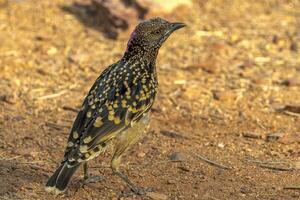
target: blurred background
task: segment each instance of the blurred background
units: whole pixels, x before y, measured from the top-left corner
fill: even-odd
[[[130,33],[139,21],[157,16],[173,21],[185,22],[188,26],[172,35],[160,50],[157,63],[159,83],[159,93],[152,111],[151,125],[145,137],[132,149],[124,160],[124,166],[132,180],[145,187],[152,187],[156,190],[145,197],[130,197],[122,199],[205,199],[209,200],[230,199],[300,199],[299,159],[300,153],[300,0],[174,0],[170,1],[156,0],[20,0],[0,0],[0,186],[0,199],[54,199],[44,191],[44,184],[62,157],[70,127],[85,95],[99,74],[110,64],[118,60],[123,55]],[[113,176],[109,166],[111,151],[91,162],[93,174],[105,176],[104,182],[89,185],[79,190],[82,173],[77,173],[63,199],[117,199],[121,191],[127,189],[117,177]],[[208,164],[207,159],[215,164]]]

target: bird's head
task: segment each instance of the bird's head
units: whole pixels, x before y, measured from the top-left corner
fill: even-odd
[[[175,31],[185,26],[185,24],[183,23],[178,22],[172,23],[165,20],[157,17],[158,18],[154,18],[147,20],[146,20],[138,24],[132,33],[127,45],[127,51],[130,51],[134,49],[139,49],[145,51],[153,51],[158,50],[166,39]]]

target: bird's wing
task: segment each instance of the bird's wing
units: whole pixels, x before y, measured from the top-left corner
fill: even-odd
[[[82,137],[82,134],[85,129],[87,124],[89,124],[91,120],[91,118],[87,117],[91,114],[89,113],[88,115],[88,110],[92,110],[90,105],[89,100],[94,94],[96,90],[103,81],[107,77],[111,70],[115,67],[116,63],[105,69],[97,79],[89,91],[88,94],[84,100],[81,107],[80,111],[79,111],[75,120],[72,127],[68,140],[67,146],[66,148],[64,157],[66,158],[74,148],[75,147],[77,147],[80,142],[80,138]]]
[[[99,148],[99,146],[105,146],[107,141],[113,138],[121,131],[126,129],[131,126],[136,122],[140,120],[144,113],[147,113],[153,104],[156,92],[155,89],[151,90],[149,89],[148,85],[151,85],[151,81],[147,80],[143,76],[137,77],[136,75],[134,79],[123,79],[122,77],[118,77],[120,81],[109,84],[109,80],[115,80],[113,76],[109,77],[109,71],[105,78],[97,79],[98,83],[93,86],[84,102],[82,110],[78,114],[71,132],[68,143],[65,156],[70,160],[76,160],[80,155],[82,160],[88,159],[95,148]]]

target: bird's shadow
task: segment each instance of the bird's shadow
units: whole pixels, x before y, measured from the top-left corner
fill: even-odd
[[[128,24],[125,19],[124,19],[112,14],[110,10],[102,4],[97,2],[98,1],[92,1],[91,4],[84,4],[78,3],[76,2],[71,5],[61,7],[62,10],[69,13],[73,15],[83,24],[88,27],[95,29],[100,32],[107,38],[112,39],[116,39],[118,35],[118,30],[125,30],[128,28]]]
[[[94,29],[100,32],[107,38],[112,39],[116,39],[118,35],[118,32],[124,30],[128,29],[129,25],[127,21],[123,18],[112,13],[109,8],[105,6],[104,0],[91,0],[90,3],[81,3],[75,2],[71,5],[65,5],[61,7],[62,10],[75,16],[80,22],[86,26]],[[122,0],[121,2],[127,7],[132,7],[138,11],[139,18],[143,18],[147,12],[147,10],[135,2],[135,0]]]
[[[133,7],[137,12],[138,18],[140,19],[144,19],[147,13],[148,13],[148,9],[144,7],[137,2],[137,0],[121,0],[122,3],[127,7]]]

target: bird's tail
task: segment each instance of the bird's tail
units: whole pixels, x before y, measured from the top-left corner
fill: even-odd
[[[46,184],[46,190],[49,192],[60,193],[64,191],[68,184],[72,176],[78,168],[81,165],[79,164],[78,164],[74,166],[68,166],[67,162],[62,162],[61,164],[50,178]]]

